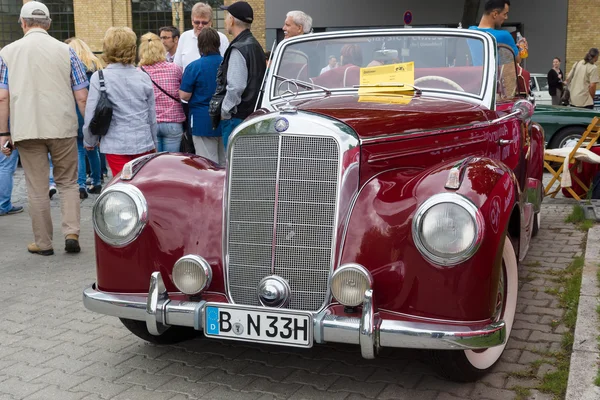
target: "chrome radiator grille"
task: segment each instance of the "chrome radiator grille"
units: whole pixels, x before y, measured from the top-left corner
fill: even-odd
[[[332,262],[331,257],[334,238],[339,167],[339,149],[336,140],[332,138],[303,136],[245,136],[235,140],[230,162],[229,181],[228,228],[228,280],[231,298],[238,304],[259,305],[257,287],[262,278],[274,274],[283,277],[290,284],[292,295],[288,308],[313,311],[320,309],[326,299],[329,274]]]

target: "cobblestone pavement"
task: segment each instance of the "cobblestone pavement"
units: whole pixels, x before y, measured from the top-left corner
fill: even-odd
[[[540,352],[559,350],[565,327],[555,322],[560,320],[562,312],[555,297],[544,292],[545,288],[561,286],[551,280],[548,272],[563,269],[582,251],[586,235],[563,222],[572,209],[573,201],[546,199],[542,211],[542,228],[521,268],[521,286],[517,314],[512,335],[502,359],[491,374],[473,384],[458,384],[438,379],[428,363],[424,352],[386,349],[377,360],[364,360],[355,346],[318,346],[308,350],[287,349],[198,338],[177,346],[158,346],[146,344],[129,333],[116,318],[91,313],[83,308],[81,291],[95,279],[94,255],[91,218],[92,197],[82,202],[82,254],[69,256],[62,251],[58,200],[52,200],[55,231],[55,257],[42,257],[28,254],[24,247],[31,238],[30,220],[26,213],[0,218],[0,241],[4,250],[0,252],[1,302],[3,311],[0,317],[0,399],[83,399],[87,400],[106,399],[180,400],[189,399],[366,399],[514,399],[518,395],[514,388],[531,386],[536,380],[520,378],[513,373],[535,367],[534,378],[552,370],[552,365],[539,363]],[[22,171],[18,169],[14,197],[17,204],[24,204],[26,196]],[[549,395],[532,391],[531,398],[550,399]]]

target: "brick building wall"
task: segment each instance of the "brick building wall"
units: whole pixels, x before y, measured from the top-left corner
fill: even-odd
[[[102,40],[107,29],[114,26],[132,26],[131,0],[73,0],[74,13],[76,36],[85,41],[93,51],[102,51]]]
[[[266,29],[265,4],[265,0],[245,0],[250,4],[253,9],[254,15],[254,21],[252,25],[252,31],[254,35],[261,45],[265,48],[266,44]],[[233,3],[237,0],[225,0],[224,2],[226,6]]]
[[[569,0],[567,35],[566,63],[563,64],[565,73],[571,70],[574,63],[583,58],[591,47],[600,48],[600,42],[598,41],[597,26],[600,19],[600,0]]]

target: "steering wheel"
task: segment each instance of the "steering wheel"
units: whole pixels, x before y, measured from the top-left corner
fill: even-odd
[[[461,86],[451,79],[440,76],[436,76],[430,75],[432,76],[424,76],[419,78],[414,81],[415,86],[416,86],[420,83],[426,81],[436,81],[445,83],[459,91],[464,92],[466,91],[461,87]]]

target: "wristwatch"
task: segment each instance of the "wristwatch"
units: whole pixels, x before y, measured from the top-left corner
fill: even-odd
[[[11,133],[9,132],[2,132],[4,133],[0,133],[0,137],[7,136],[11,136]]]

